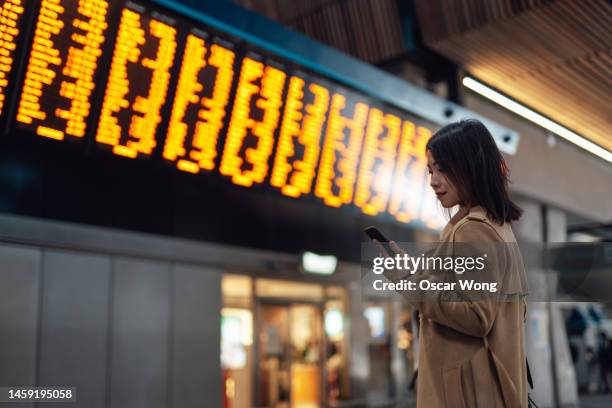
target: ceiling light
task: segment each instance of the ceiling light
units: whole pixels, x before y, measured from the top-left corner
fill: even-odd
[[[612,163],[612,152],[598,145],[540,114],[513,100],[471,77],[464,77],[462,82],[464,86],[502,106],[507,109],[525,118],[574,144],[607,161]]]

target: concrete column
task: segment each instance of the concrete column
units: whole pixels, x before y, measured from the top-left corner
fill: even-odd
[[[557,402],[560,407],[575,407],[578,403],[578,393],[576,376],[569,349],[569,344],[561,308],[559,303],[553,301],[550,305],[552,337],[551,335],[554,363],[554,368],[556,372],[557,388],[558,395]],[[560,210],[548,207],[547,213],[547,236],[549,242],[563,242],[567,240],[567,225],[565,213]]]
[[[526,348],[534,383],[534,389],[530,393],[540,407],[572,407],[577,405],[577,388],[573,365],[570,356],[567,337],[561,312],[557,304],[541,301],[528,303],[528,311],[526,323]],[[545,271],[546,266],[543,261],[542,254],[544,239],[550,242],[563,242],[566,237],[566,216],[562,211],[549,207],[543,212],[542,204],[532,200],[522,200],[517,203],[525,210],[523,216],[513,227],[516,236],[523,249],[531,293],[539,292],[537,299],[541,299],[542,289],[553,290],[556,285],[556,274]]]
[[[554,403],[554,388],[552,372],[552,351],[550,346],[549,321],[549,314],[546,302],[529,302],[526,323],[526,349],[534,382],[534,390],[529,390],[539,407],[552,407]],[[538,256],[536,248],[542,244],[544,224],[540,204],[534,201],[523,200],[517,203],[524,211],[521,218],[513,227],[517,239],[522,247],[531,292],[546,285],[546,276],[542,268],[532,266],[540,264],[534,257]]]

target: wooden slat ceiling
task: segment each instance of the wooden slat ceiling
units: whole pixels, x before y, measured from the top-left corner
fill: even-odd
[[[609,0],[415,0],[421,34],[426,45],[461,65],[472,75],[517,100],[612,151],[612,6]],[[407,0],[233,0],[237,3],[340,50],[370,63],[377,63],[402,55],[405,51],[397,2]]]
[[[612,4],[606,0],[416,0],[417,12],[424,42],[430,47],[460,64],[475,77],[606,148],[612,151]]]
[[[398,16],[397,0],[234,0],[234,2],[250,9],[321,42],[327,44],[355,57],[371,63],[376,62],[397,56],[404,51],[401,27],[401,23]]]

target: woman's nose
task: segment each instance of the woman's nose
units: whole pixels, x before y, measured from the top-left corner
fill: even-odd
[[[435,189],[436,188],[440,186],[440,184],[438,178],[432,175],[430,181],[430,186]]]

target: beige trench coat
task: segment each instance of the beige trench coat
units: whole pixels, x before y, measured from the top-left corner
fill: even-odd
[[[524,338],[524,318],[526,303],[519,296],[516,301],[435,302],[429,301],[414,304],[420,312],[420,329],[417,389],[417,408],[469,408],[473,407],[484,408],[504,407],[509,408],[527,407],[527,389]],[[451,220],[441,234],[441,243],[470,242],[516,242],[511,226],[507,223],[501,226],[488,219],[484,208],[477,206],[470,209],[467,215],[457,221]],[[523,283],[526,291],[526,277],[522,258],[518,250],[509,256],[508,273]]]

